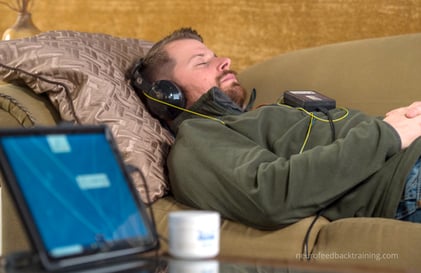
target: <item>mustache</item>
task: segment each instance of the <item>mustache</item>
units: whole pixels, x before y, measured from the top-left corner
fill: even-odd
[[[232,70],[224,70],[221,75],[219,75],[216,79],[217,83],[219,84],[223,77],[224,77],[229,74],[233,74],[233,75],[237,76],[238,73],[236,71]]]

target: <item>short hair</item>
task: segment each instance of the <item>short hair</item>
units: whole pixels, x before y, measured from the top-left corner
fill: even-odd
[[[171,59],[166,50],[165,51],[165,46],[170,43],[179,40],[188,39],[192,39],[197,40],[203,43],[203,39],[199,33],[191,28],[180,28],[162,39],[153,45],[143,59],[143,63],[142,76],[146,81],[151,82],[164,78],[169,79],[175,65],[175,61]]]

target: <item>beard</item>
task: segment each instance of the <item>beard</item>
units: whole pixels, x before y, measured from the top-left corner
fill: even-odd
[[[236,81],[230,84],[229,86],[222,88],[220,82],[223,77],[228,74],[238,75],[235,71],[231,70],[225,70],[224,73],[217,78],[216,81],[218,84],[218,88],[226,94],[231,100],[242,108],[244,108],[246,100],[247,93],[245,89]]]

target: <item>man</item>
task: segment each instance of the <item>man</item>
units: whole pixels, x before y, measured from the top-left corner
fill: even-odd
[[[172,192],[177,200],[193,207],[218,211],[225,217],[262,229],[276,229],[312,215],[322,215],[331,220],[347,217],[384,217],[421,222],[421,210],[417,208],[421,194],[420,158],[421,152],[421,102],[388,112],[383,120],[371,117],[357,111],[330,110],[329,115],[334,126],[336,139],[332,142],[332,132],[328,122],[319,122],[327,117],[321,112],[311,113],[290,107],[276,104],[249,111],[250,106],[246,102],[246,92],[239,84],[234,71],[230,70],[230,59],[217,56],[205,46],[200,35],[192,29],[183,28],[166,37],[155,45],[144,59],[139,72],[144,80],[151,83],[161,80],[169,80],[179,87],[185,98],[184,108],[189,109],[165,120],[176,135],[176,140],[167,160]],[[144,90],[137,90],[146,102],[154,99],[145,95]],[[309,139],[303,141],[307,134]]]

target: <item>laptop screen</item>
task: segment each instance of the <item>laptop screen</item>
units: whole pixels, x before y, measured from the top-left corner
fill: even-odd
[[[57,260],[73,257],[91,256],[100,253],[132,249],[138,252],[152,247],[156,243],[150,223],[135,193],[117,153],[104,130],[62,130],[55,129],[53,132],[41,133],[41,131],[14,134],[8,133],[0,137],[0,143],[3,155],[3,165],[8,165],[5,170],[8,174],[6,180],[14,180],[12,187],[21,208],[29,225],[39,242],[48,259]],[[129,253],[124,251],[118,255]]]

